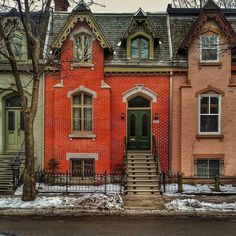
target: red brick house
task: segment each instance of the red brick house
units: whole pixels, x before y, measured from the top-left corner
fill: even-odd
[[[58,52],[59,67],[52,68],[45,76],[45,165],[46,169],[50,158],[57,158],[60,162],[60,169],[68,171],[82,170],[80,171],[93,170],[100,172],[111,172],[123,165],[124,161],[125,147],[124,140],[126,139],[127,148],[129,153],[153,154],[153,135],[156,139],[161,167],[166,172],[169,167],[169,78],[171,65],[170,60],[167,21],[167,14],[146,14],[141,8],[134,14],[93,14],[82,0],[79,5],[70,13],[66,12],[66,5],[60,4],[53,16],[51,28],[51,46]]]

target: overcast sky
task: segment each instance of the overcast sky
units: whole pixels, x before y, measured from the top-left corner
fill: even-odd
[[[103,4],[106,6],[105,8],[97,6],[92,6],[91,9],[94,12],[110,12],[114,13],[115,12],[122,13],[127,12],[131,13],[132,12],[136,12],[139,8],[140,6],[144,11],[153,12],[157,12],[166,11],[168,3],[171,3],[171,0],[94,0],[99,3]]]

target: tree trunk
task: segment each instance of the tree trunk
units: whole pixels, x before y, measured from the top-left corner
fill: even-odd
[[[31,201],[35,200],[36,196],[35,177],[35,168],[34,147],[34,138],[33,127],[34,119],[30,108],[28,108],[24,111],[25,127],[25,166],[23,175],[24,181],[23,192],[22,197],[22,201]]]

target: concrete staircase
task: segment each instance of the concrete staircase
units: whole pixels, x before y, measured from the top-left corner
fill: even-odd
[[[0,195],[7,194],[12,194],[13,192],[13,176],[12,171],[11,162],[14,156],[14,154],[0,154]]]
[[[157,173],[157,164],[156,164],[154,159],[154,155],[150,153],[128,153],[128,163],[126,163],[128,172],[126,188],[126,194],[130,195],[133,194],[138,194],[136,195],[142,194],[149,195],[160,194],[159,180],[159,176]]]

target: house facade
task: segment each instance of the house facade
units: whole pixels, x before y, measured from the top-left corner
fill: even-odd
[[[169,96],[170,86],[169,80],[170,62],[167,24],[167,14],[146,14],[141,8],[134,14],[93,14],[82,0],[79,5],[70,13],[63,11],[55,12],[52,29],[51,42],[52,47],[59,52],[58,58],[60,65],[52,69],[45,77],[45,167],[52,156],[60,161],[60,168],[65,171],[88,170],[94,170],[98,172],[110,172],[124,167],[125,142],[129,152],[139,152],[143,153],[152,152],[153,148],[153,136],[155,137],[159,152],[162,169],[168,171],[169,163],[169,110],[170,100]],[[60,10],[66,10],[63,6]]]

